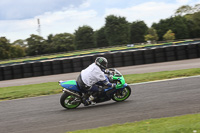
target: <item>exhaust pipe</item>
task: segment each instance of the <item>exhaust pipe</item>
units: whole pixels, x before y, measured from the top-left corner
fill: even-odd
[[[80,95],[73,92],[65,88],[64,87],[63,91],[73,95],[79,98],[81,98],[81,96]]]

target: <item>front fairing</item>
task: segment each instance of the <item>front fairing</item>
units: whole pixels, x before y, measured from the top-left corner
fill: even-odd
[[[125,88],[127,85],[123,76],[119,71],[115,69],[115,72],[113,76],[113,80],[116,81],[117,81],[116,88],[116,89]]]

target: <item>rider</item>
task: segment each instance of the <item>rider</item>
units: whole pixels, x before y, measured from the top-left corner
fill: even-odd
[[[97,57],[94,63],[93,63],[86,68],[87,69],[82,70],[80,75],[78,76],[77,81],[78,84],[80,88],[88,92],[89,91],[91,90],[92,91],[91,89],[96,83],[101,82],[105,85],[109,87],[115,88],[115,84],[110,83],[106,78],[104,73],[105,73],[109,72],[107,71],[106,70],[108,63],[107,59],[103,57]],[[91,103],[95,98],[95,97],[91,95],[89,98],[89,100],[85,100],[85,105],[87,105]]]

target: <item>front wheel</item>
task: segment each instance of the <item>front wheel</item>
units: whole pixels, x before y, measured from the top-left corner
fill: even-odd
[[[130,86],[125,87],[123,90],[120,89],[115,92],[112,97],[113,100],[119,102],[126,100],[131,94],[131,90]]]
[[[64,108],[71,109],[76,108],[81,104],[81,100],[75,96],[67,93],[63,93],[60,99],[60,103]]]

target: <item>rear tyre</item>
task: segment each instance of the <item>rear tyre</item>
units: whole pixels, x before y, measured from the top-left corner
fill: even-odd
[[[69,109],[73,109],[78,107],[81,103],[81,102],[80,98],[77,97],[73,95],[67,93],[63,93],[60,99],[60,103],[64,108]]]
[[[131,90],[130,86],[125,87],[123,90],[120,90],[120,89],[115,92],[112,97],[113,100],[117,102],[121,102],[127,99],[131,94]]]

